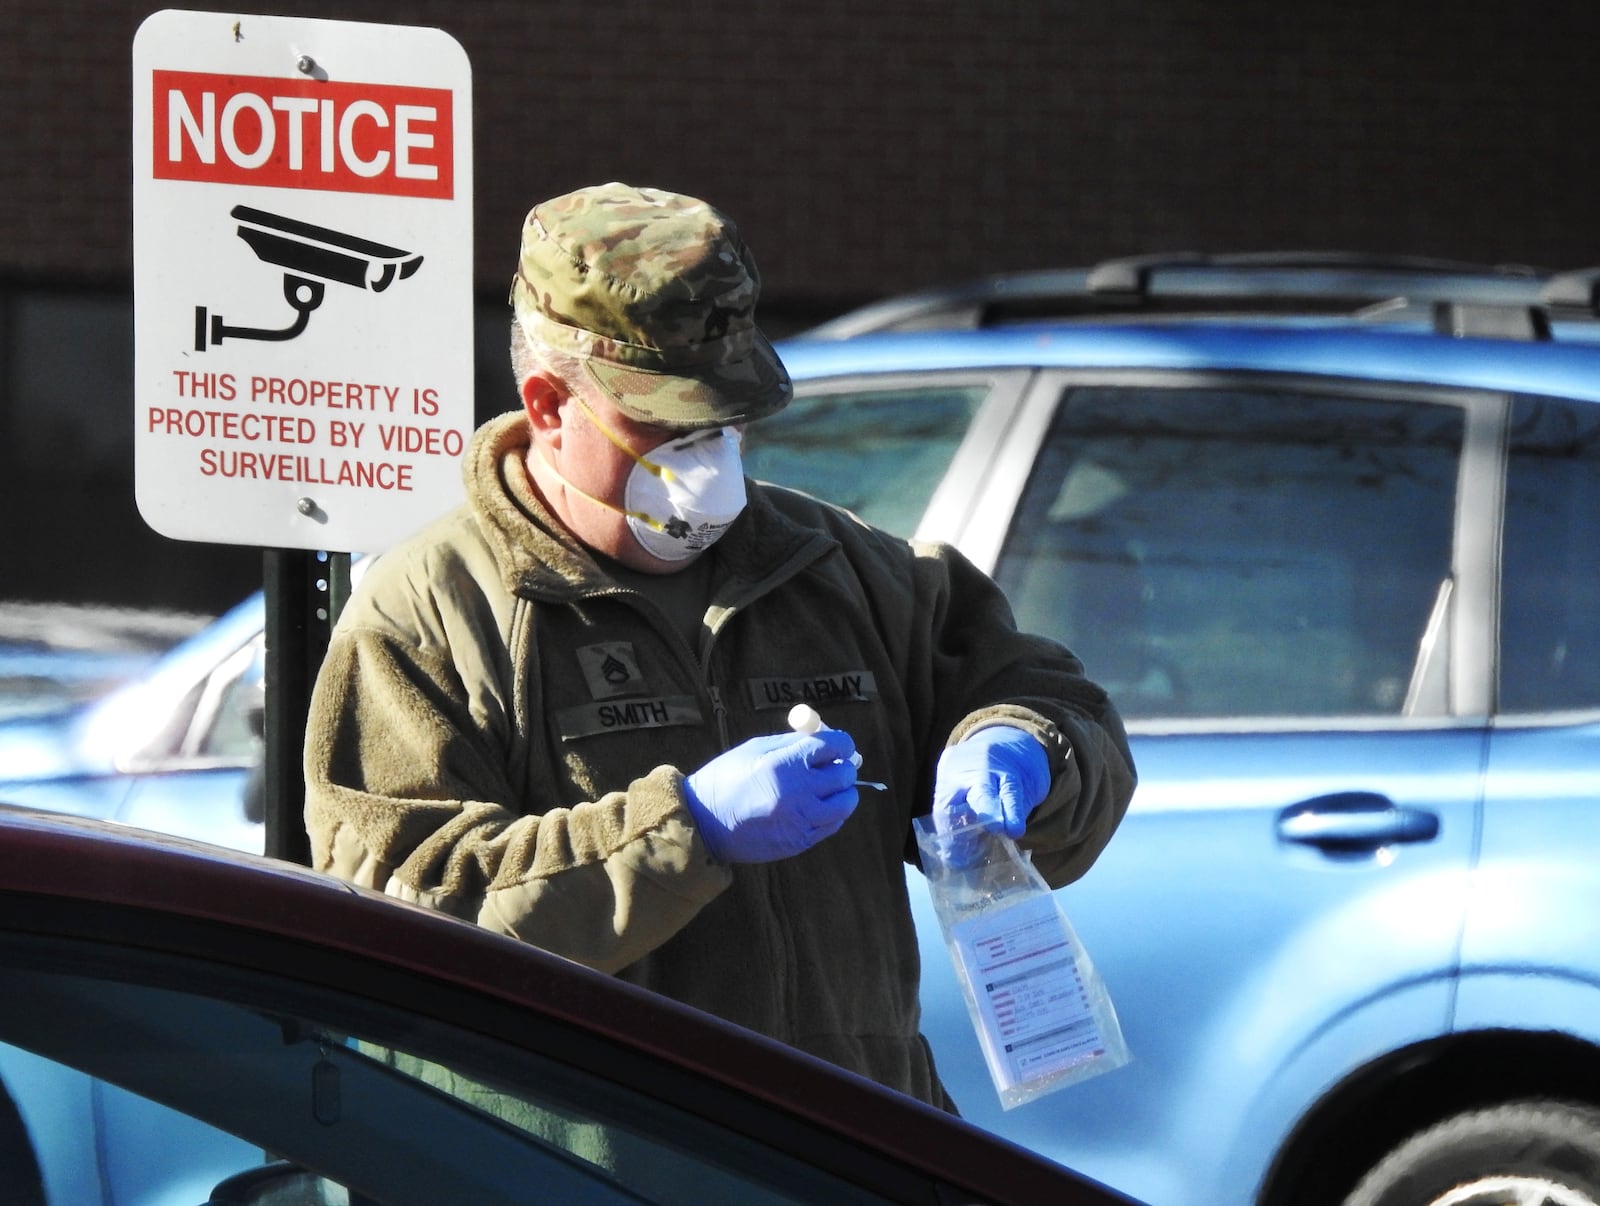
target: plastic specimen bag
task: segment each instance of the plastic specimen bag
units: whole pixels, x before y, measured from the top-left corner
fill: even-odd
[[[919,817],[913,822],[933,904],[999,1099],[1006,1110],[1128,1063],[1130,1055],[1108,993],[1051,890],[1025,854],[999,829],[973,824],[939,834],[930,817]]]

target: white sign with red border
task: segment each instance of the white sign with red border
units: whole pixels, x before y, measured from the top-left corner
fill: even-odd
[[[134,38],[135,486],[139,511],[153,529],[177,539],[334,551],[377,551],[402,539],[461,499],[460,459],[474,422],[470,67],[461,45],[438,29],[306,19],[168,10],[147,17]]]

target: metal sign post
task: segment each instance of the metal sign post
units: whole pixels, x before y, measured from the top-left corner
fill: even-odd
[[[329,637],[350,590],[350,555],[299,550],[266,550],[264,554],[265,637],[265,670],[268,683],[277,685],[267,692],[264,716],[263,811],[267,856],[310,865],[310,847],[303,818],[305,798],[301,759],[311,689],[327,648]]]
[[[270,857],[310,865],[310,850],[303,820],[304,782],[296,762],[296,752],[302,748],[309,694],[315,671],[311,664],[326,649],[326,633],[311,623],[311,583],[315,568],[314,554],[301,550],[266,550],[264,560],[266,705],[264,720],[264,786],[265,853]]]

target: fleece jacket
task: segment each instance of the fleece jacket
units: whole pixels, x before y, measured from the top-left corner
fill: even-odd
[[[1051,753],[1052,785],[1020,842],[1052,886],[1084,874],[1113,835],[1136,784],[1125,733],[1112,703],[1062,644],[1017,631],[1002,592],[953,548],[894,537],[798,491],[747,481],[749,505],[715,548],[710,603],[694,646],[645,595],[613,580],[542,504],[526,472],[527,420],[518,412],[489,421],[473,438],[464,465],[468,502],[371,565],[339,620],[312,698],[305,753],[307,821],[316,866],[363,885],[462,917],[703,1009],[947,1109],[951,1107],[919,1029],[919,959],[904,870],[917,856],[910,821],[929,810],[938,753],[978,726],[1009,722],[1034,733]],[[869,778],[886,782],[888,791],[866,791],[841,830],[799,855],[770,863],[726,865],[711,857],[686,803],[684,776],[752,735],[785,731],[788,709],[804,700],[853,737]]]

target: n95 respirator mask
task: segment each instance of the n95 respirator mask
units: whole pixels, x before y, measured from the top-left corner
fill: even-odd
[[[667,442],[642,455],[634,451],[598,417],[587,403],[576,399],[595,428],[635,462],[624,487],[624,504],[622,508],[588,494],[563,477],[568,486],[598,505],[623,514],[632,535],[644,550],[661,561],[680,562],[693,558],[716,542],[747,505],[739,433],[734,426],[699,430]]]
[[[664,561],[688,560],[716,542],[747,505],[738,430],[731,427],[696,432],[658,447],[645,456],[637,457],[625,488],[625,516],[631,532],[645,551]]]

